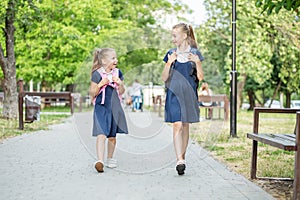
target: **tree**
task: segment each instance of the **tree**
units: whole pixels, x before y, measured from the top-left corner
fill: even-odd
[[[43,19],[34,24],[34,28],[27,32],[23,36],[23,40],[17,45],[16,49],[18,53],[17,72],[25,81],[33,80],[41,82],[51,90],[56,84],[61,83],[64,85],[70,85],[74,84],[75,71],[88,56],[94,48],[96,44],[100,43],[106,36],[113,33],[112,29],[120,30],[123,26],[124,30],[129,23],[125,21],[120,21],[117,23],[112,19],[110,14],[111,8],[111,3],[107,0],[103,0],[100,4],[96,2],[89,2],[85,0],[77,1],[55,1],[47,0],[37,5],[43,17]]]
[[[262,12],[268,11],[267,12],[268,15],[272,14],[272,13],[275,8],[275,12],[278,14],[282,8],[283,8],[289,11],[294,11],[298,14],[299,14],[299,10],[300,2],[299,0],[280,0],[275,2],[271,0],[256,0],[256,1],[255,5],[258,7],[262,7]]]
[[[32,79],[42,82],[46,85],[51,88],[59,82],[65,85],[74,84],[74,80],[76,70],[91,53],[96,46],[102,47],[103,45],[116,46],[118,54],[124,55],[124,52],[131,51],[133,44],[127,44],[130,42],[138,44],[135,39],[141,37],[135,32],[136,38],[127,41],[123,44],[118,43],[118,45],[105,43],[109,38],[121,35],[132,30],[133,32],[138,27],[145,27],[154,23],[155,11],[162,10],[170,10],[174,7],[169,2],[164,0],[143,2],[134,0],[126,1],[103,0],[100,5],[98,2],[91,2],[87,0],[73,1],[55,1],[47,0],[37,5],[43,17],[42,20],[34,24],[35,26],[31,31],[26,33],[23,37],[22,43],[17,45],[18,58],[17,67],[17,74],[21,76],[26,82]]]
[[[261,14],[254,4],[244,1],[240,1],[237,5],[237,59],[237,70],[239,74],[238,79],[238,104],[242,101],[245,87],[249,91],[248,95],[252,95],[251,100],[262,87],[269,86],[268,90],[273,90],[284,91],[287,87],[289,93],[300,92],[299,89],[299,48],[299,23],[295,20],[296,18],[287,11],[283,11],[278,15],[272,15],[268,16],[265,12]],[[209,30],[204,34],[200,34],[200,41],[204,42],[204,47],[208,49],[209,58],[214,58],[205,62],[216,63],[219,67],[220,77],[226,77],[227,87],[229,84],[229,74],[231,67],[231,49],[225,47],[231,45],[227,42],[230,41],[230,21],[231,5],[230,1],[205,1],[206,6],[209,14],[209,18],[206,24],[200,28]],[[275,59],[280,63],[277,74],[281,83],[272,80],[272,73],[274,68],[274,64],[271,59],[275,52],[278,45],[280,55]],[[274,83],[273,85],[267,83]],[[226,51],[221,51],[223,49]]]
[[[15,57],[14,50],[14,33],[15,29],[14,25],[15,15],[15,9],[16,5],[15,1],[11,0],[8,4],[6,11],[5,26],[3,30],[5,35],[6,41],[6,56],[1,44],[0,45],[0,63],[2,70],[4,74],[4,86],[3,84],[4,94],[5,98],[4,99],[3,113],[4,117],[9,118],[17,118],[17,99],[18,97],[16,87],[17,86],[16,81]],[[6,106],[10,104],[12,106]]]
[[[256,50],[260,43],[264,43],[264,35],[266,34],[257,24],[256,20],[253,20],[252,15],[255,15],[253,8],[254,6],[245,5],[245,2],[239,2],[238,5],[237,38],[237,55],[236,59],[237,65],[237,69],[239,74],[238,79],[238,108],[241,104],[243,91],[248,76],[252,76],[258,83],[262,84],[265,80],[269,78],[271,70],[271,66],[269,63],[270,49],[270,45],[267,44],[262,46],[260,51]],[[207,53],[210,55],[210,59],[205,61],[209,63],[215,63],[218,67],[220,73],[219,77],[223,77],[224,82],[229,88],[229,74],[231,67],[231,36],[230,21],[231,5],[230,1],[204,1],[210,17],[204,26],[208,31],[204,34],[200,34],[201,40],[206,41],[203,46],[208,49]]]
[[[290,108],[291,95],[293,91],[299,92],[299,84],[300,80],[299,73],[299,64],[300,60],[299,55],[299,50],[300,46],[299,42],[300,38],[298,34],[294,32],[295,30],[299,32],[299,28],[294,28],[300,25],[296,23],[299,18],[299,12],[300,0],[283,0],[275,2],[271,1],[267,1],[263,2],[262,0],[256,0],[256,7],[263,7],[263,12],[267,11],[268,15],[271,15],[273,10],[278,14],[281,9],[284,8],[289,11],[295,11],[298,16],[290,23],[281,25],[280,29],[277,29],[276,35],[279,35],[278,39],[274,41],[276,50],[271,61],[273,64],[275,69],[279,67],[281,69],[277,76],[272,76],[278,79],[283,91],[286,95],[286,107]],[[282,57],[282,54],[287,54],[289,58],[285,57]],[[286,40],[282,40],[282,38],[288,38],[288,44]],[[289,43],[293,44],[291,47]]]
[[[206,23],[196,28],[195,27],[196,38],[200,49],[205,58],[203,65],[205,77],[205,81],[209,83],[211,89],[216,93],[224,93],[229,90],[227,86],[226,88],[227,70],[225,67],[227,54],[230,49],[231,43],[231,39],[229,26],[228,22],[230,21],[229,9],[230,3],[224,1],[220,2],[214,1],[205,1],[205,4],[208,15],[208,19]],[[228,13],[226,12],[228,9]]]
[[[185,8],[180,1],[176,0],[174,5],[168,1],[162,0],[151,1],[151,0],[144,1],[132,0],[120,0],[116,1],[112,1],[113,8],[112,17],[117,20],[130,20],[131,26],[124,30],[118,30],[118,34],[112,34],[97,45],[100,47],[107,46],[116,49],[118,56],[118,67],[120,67],[126,78],[126,84],[130,84],[137,76],[144,85],[152,81],[155,84],[163,84],[160,77],[163,57],[166,49],[170,48],[170,35],[169,30],[165,30],[157,25],[157,19],[161,20],[167,12],[171,12],[175,14]],[[91,68],[92,56],[90,56],[89,60],[82,65],[77,71],[76,82],[82,84],[75,90],[83,95],[86,95],[90,81],[89,77]]]
[[[142,84],[147,84],[150,82],[161,85],[163,84],[161,77],[161,72],[163,65],[162,59],[166,50],[169,48],[169,32],[159,28],[154,28],[144,27],[143,29],[139,28],[132,28],[126,31],[119,32],[119,34],[108,37],[98,46],[108,46],[116,49],[118,57],[118,66],[122,71],[126,79],[125,84],[127,85],[131,83],[136,79],[139,79]],[[76,91],[81,93],[83,95],[87,95],[88,88],[90,83],[92,56],[91,56],[88,61],[83,64],[77,71],[76,82],[81,84]]]
[[[157,14],[165,13],[169,11],[178,12],[182,9],[180,6],[180,0],[175,0],[176,4],[172,4],[166,0],[160,0],[154,1],[148,0],[143,2],[136,0],[125,1],[101,0],[101,3],[94,1],[87,0],[55,1],[50,0],[38,1],[24,0],[6,0],[1,2],[1,26],[6,37],[0,35],[0,41],[2,46],[7,40],[6,50],[1,47],[0,58],[2,72],[0,76],[4,78],[4,87],[5,99],[4,103],[3,116],[9,118],[15,118],[17,114],[17,102],[16,77],[23,78],[25,82],[32,80],[36,82],[40,82],[51,89],[57,84],[61,84],[65,86],[74,85],[77,69],[84,64],[89,63],[89,58],[93,50],[109,38],[139,27],[146,27],[155,25]],[[133,60],[129,60],[130,54],[131,42],[134,43],[135,39],[129,41],[123,46],[117,48],[118,53],[122,51],[123,58],[128,64],[140,61],[134,56]],[[152,47],[146,50],[152,58],[157,56],[157,52],[151,52]],[[137,41],[133,46],[138,45]]]
[[[25,12],[29,10],[32,12],[36,11],[35,7],[32,1],[13,0],[1,1],[1,9],[0,22],[2,30],[4,34],[5,42],[5,50],[2,46],[2,43],[0,43],[0,63],[4,78],[3,87],[4,94],[3,113],[3,117],[10,119],[16,118],[18,111],[18,98],[16,76],[16,71],[15,46],[15,30],[16,30],[14,25],[17,19],[18,12],[21,10]],[[26,16],[20,17],[20,24],[24,24],[27,22],[25,18]]]

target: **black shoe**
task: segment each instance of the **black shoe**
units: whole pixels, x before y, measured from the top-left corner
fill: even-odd
[[[178,164],[176,167],[176,169],[178,173],[178,175],[183,175],[184,173],[185,168],[186,168],[185,164]]]

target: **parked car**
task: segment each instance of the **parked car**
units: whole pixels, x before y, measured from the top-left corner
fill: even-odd
[[[272,108],[283,108],[283,105],[282,107],[280,101],[276,100],[274,100],[273,99],[272,104],[271,103],[271,100],[267,100],[265,104],[264,103],[264,107],[269,108],[269,107]],[[272,105],[270,107],[270,103]]]
[[[290,108],[295,108],[300,109],[300,100],[291,100]]]

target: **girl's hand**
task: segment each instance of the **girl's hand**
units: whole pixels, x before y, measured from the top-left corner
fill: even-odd
[[[109,80],[108,78],[105,78],[101,80],[97,85],[98,88],[100,88],[105,85],[108,85],[110,81]]]
[[[112,78],[113,82],[117,83],[119,85],[123,84],[122,83],[122,81],[119,77],[113,76]]]
[[[189,61],[196,62],[194,63],[199,62],[200,62],[200,60],[197,54],[195,54],[189,53],[188,56]]]
[[[173,54],[168,54],[168,63],[172,64],[177,58],[177,53],[175,52],[171,53]]]
[[[114,82],[119,85],[119,89],[118,87],[119,91],[119,94],[123,94],[125,91],[124,85],[123,82],[119,77],[113,76],[112,78],[113,82]]]

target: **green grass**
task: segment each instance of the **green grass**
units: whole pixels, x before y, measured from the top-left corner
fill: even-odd
[[[252,132],[253,126],[253,111],[244,111],[240,110],[237,115],[237,137],[235,138],[230,137],[230,120],[226,122],[219,120],[209,120],[201,121],[200,123],[192,124],[190,130],[192,139],[211,152],[212,156],[219,160],[237,172],[250,179],[250,165],[251,159],[252,141],[246,137],[247,133]],[[257,176],[282,177],[292,178],[294,174],[294,152],[284,151],[259,142],[258,145],[258,161]],[[260,123],[259,132],[263,133],[293,133],[295,126],[295,115],[283,114],[262,114],[260,117]],[[201,116],[204,117],[205,112],[201,110]]]
[[[31,123],[24,123],[24,129],[22,130],[19,129],[19,123],[18,119],[12,120],[8,120],[1,117],[0,118],[0,141],[4,139],[20,135],[24,133],[32,132],[40,130],[47,130],[49,126],[49,125],[61,123],[63,120],[71,116],[70,107],[68,106],[52,106],[50,107],[44,107],[41,109],[40,116],[40,121],[35,121]],[[93,110],[93,106],[88,107],[84,106],[82,108],[82,112],[89,111]],[[79,107],[75,105],[74,112],[79,112]],[[24,107],[24,119],[25,117],[25,105]],[[0,108],[0,113],[2,113],[2,108]]]
[[[43,112],[66,112],[66,113],[70,112],[70,107],[66,106],[53,106],[51,107],[45,107],[40,111]]]
[[[63,120],[71,116],[70,113],[70,109],[69,107],[59,106],[60,107],[56,106],[57,107],[44,108],[41,110],[40,117],[40,121],[35,121],[31,123],[24,123],[24,129],[22,130],[19,129],[19,123],[18,119],[13,120],[9,120],[5,119],[2,117],[0,117],[0,141],[4,139],[20,135],[25,133],[32,132],[40,130],[47,130],[49,126],[49,125],[61,123]],[[25,108],[24,110],[24,119],[25,117]],[[2,109],[0,109],[1,114],[2,113]]]
[[[60,123],[65,119],[71,115],[60,114],[58,115],[42,115],[40,121],[35,121],[31,123],[24,123],[24,129],[22,130],[19,129],[19,121],[17,120],[9,120],[2,118],[0,118],[0,128],[1,126],[0,135],[0,140],[20,135],[24,133],[32,132],[40,130],[47,130],[49,125]]]
[[[71,111],[69,106],[52,106],[50,107],[45,107],[41,110],[42,114],[44,112],[57,112],[70,113]],[[88,106],[90,107],[83,106],[82,108],[82,112],[87,111],[89,111],[93,109],[93,106]],[[74,107],[74,112],[79,112],[79,107],[77,106]],[[25,108],[24,109],[25,111]]]

